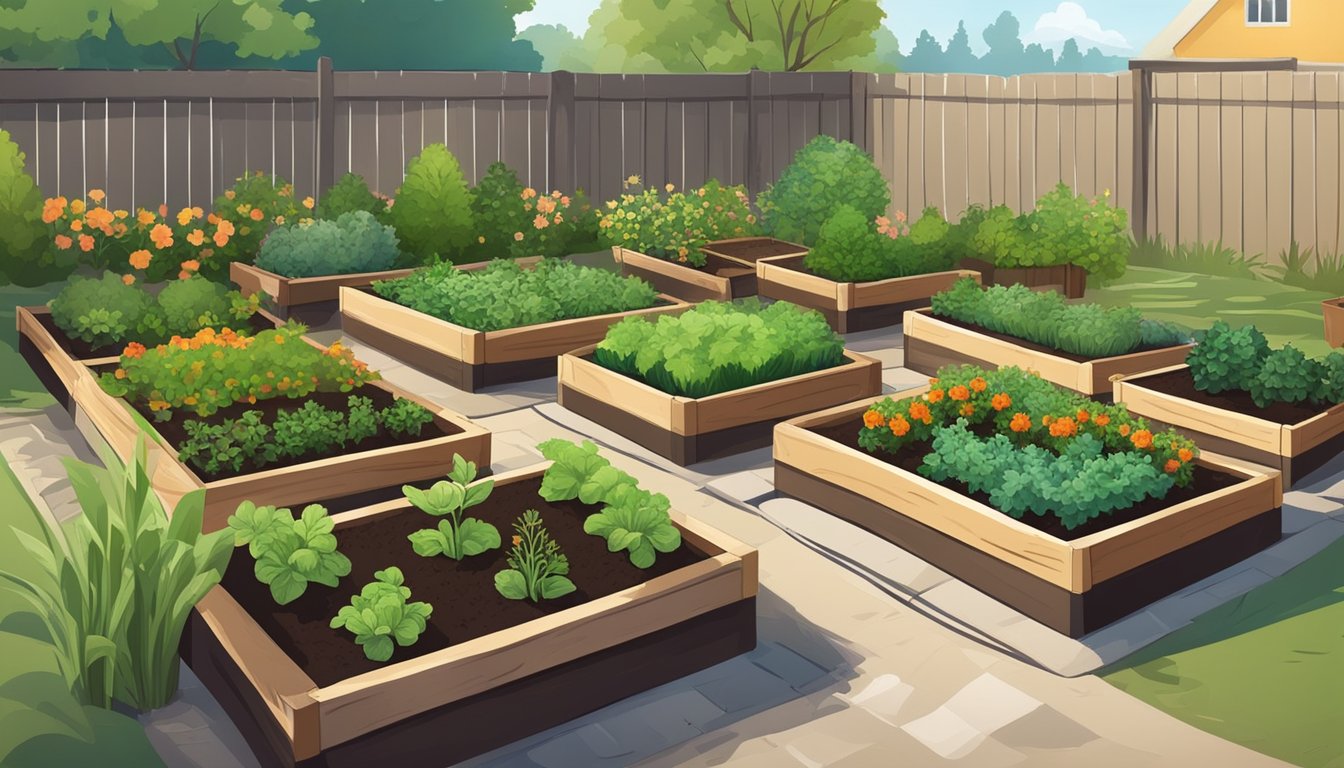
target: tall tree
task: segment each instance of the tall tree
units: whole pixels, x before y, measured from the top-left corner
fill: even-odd
[[[921,31],[912,50],[904,57],[903,66],[906,71],[913,72],[944,72],[945,55],[941,45],[927,29]]]
[[[1068,38],[1055,62],[1055,69],[1061,72],[1081,72],[1084,64],[1084,59],[1077,42],[1075,38]]]
[[[1019,72],[1025,57],[1025,49],[1020,36],[1020,23],[1010,11],[1004,11],[994,22],[984,29],[982,36],[989,49],[979,62],[986,73],[1008,76]]]
[[[973,73],[979,71],[979,60],[970,47],[969,38],[964,21],[962,21],[945,49],[943,57],[943,71],[953,73]]]
[[[1045,73],[1053,71],[1055,67],[1054,55],[1052,49],[1045,49],[1039,44],[1033,43],[1026,46],[1021,64],[1015,74]]]

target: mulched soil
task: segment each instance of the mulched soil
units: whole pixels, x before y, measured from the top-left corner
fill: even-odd
[[[548,503],[539,496],[540,477],[497,487],[486,501],[466,513],[497,526],[504,546],[459,562],[445,556],[426,558],[415,554],[406,536],[418,530],[435,526],[439,520],[414,508],[385,514],[351,528],[337,529],[338,549],[352,561],[352,572],[335,589],[311,583],[303,596],[287,606],[276,606],[267,587],[254,577],[254,561],[244,548],[235,550],[222,584],[273,640],[321,687],[397,662],[411,659],[618,592],[709,558],[686,541],[675,553],[659,553],[653,567],[643,571],[630,564],[627,553],[608,553],[604,538],[583,533],[582,522],[599,508],[576,502]],[[410,648],[397,647],[389,663],[369,661],[348,630],[329,628],[329,622],[379,570],[394,565],[402,570],[413,601],[426,601],[434,608],[426,631]],[[529,509],[536,509],[570,563],[570,578],[579,589],[572,594],[539,604],[505,599],[494,589],[494,574],[505,569],[513,522]]]
[[[704,247],[716,253],[755,263],[758,259],[799,253],[801,249],[797,245],[771,238],[754,238],[738,242],[714,244]]]
[[[942,322],[986,336],[1011,343],[1022,348],[1045,353],[1075,362],[1088,362],[1106,358],[1091,357],[1070,353],[1047,346],[1028,341],[1018,337],[989,330],[976,324],[964,322],[940,315],[935,315],[930,311],[921,310],[920,314],[935,318]],[[1142,346],[1119,355],[1130,354],[1164,348],[1150,345]]]
[[[1212,407],[1226,410],[1284,425],[1293,425],[1306,421],[1323,413],[1325,408],[1308,404],[1296,404],[1278,403],[1263,409],[1254,403],[1249,393],[1242,391],[1230,391],[1214,395],[1197,390],[1188,368],[1156,375],[1146,376],[1133,381],[1135,385]]]
[[[85,360],[98,358],[119,356],[126,346],[126,342],[95,347],[86,342],[70,337],[56,325],[50,314],[36,315],[37,320],[52,336],[59,347],[76,360]],[[253,334],[266,330],[274,330],[275,324],[260,314],[255,314],[245,323]],[[244,330],[235,326],[235,330]]]
[[[1032,515],[1022,518],[1021,522],[1064,541],[1072,541],[1149,515],[1186,501],[1241,483],[1242,478],[1197,466],[1191,484],[1184,488],[1175,487],[1162,499],[1147,499],[1139,504],[1111,515],[1096,518],[1072,530],[1065,529],[1057,517]],[[881,461],[916,474],[925,456],[933,451],[930,441],[911,444],[897,456],[884,452],[868,454]],[[811,429],[817,434],[863,453],[868,453],[858,445],[859,426],[855,422]],[[965,484],[950,480],[938,484],[993,508],[987,493],[969,493]]]

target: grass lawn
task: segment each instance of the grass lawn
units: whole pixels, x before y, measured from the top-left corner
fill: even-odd
[[[17,351],[17,335],[15,313],[15,306],[31,306],[42,305],[56,296],[65,283],[58,283],[32,288],[25,288],[9,285],[0,285],[0,407],[21,408],[42,408],[54,402]]]
[[[1344,718],[1344,542],[1343,538],[1305,563],[1277,579],[1196,619],[1194,623],[1102,672],[1108,682],[1179,719],[1218,736],[1291,763],[1309,768],[1344,768]]]
[[[1324,342],[1320,302],[1338,294],[1310,291],[1271,281],[1213,276],[1145,267],[1130,267],[1124,277],[1101,289],[1089,289],[1086,299],[1110,306],[1135,306],[1148,318],[1176,322],[1194,329],[1203,329],[1220,319],[1235,327],[1254,323],[1276,346],[1291,342],[1309,356],[1323,356],[1331,348]]]

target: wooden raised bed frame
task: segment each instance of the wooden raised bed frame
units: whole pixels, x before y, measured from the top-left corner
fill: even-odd
[[[875,533],[1041,623],[1071,637],[1083,636],[1267,547],[1280,538],[1283,487],[1279,473],[1206,452],[1198,463],[1243,478],[1242,482],[1139,519],[1068,542],[1050,536],[970,498],[855,449],[830,441],[809,429],[851,421],[858,428],[870,399],[782,423],[775,428],[775,488]]]
[[[753,269],[720,257],[707,256],[706,268],[702,270],[614,245],[612,252],[614,260],[620,264],[622,275],[639,277],[652,285],[660,292],[688,302],[697,302],[709,300],[726,301],[756,294],[756,276]]]
[[[927,306],[933,295],[951,288],[957,280],[970,277],[979,282],[979,273],[967,270],[956,270],[869,282],[837,282],[801,271],[804,256],[786,256],[761,259],[756,265],[760,296],[783,300],[822,312],[833,329],[840,333],[863,331],[895,325],[902,322],[904,311]]]
[[[710,558],[625,590],[526,623],[319,688],[222,587],[216,587],[195,607],[182,649],[184,659],[217,698],[257,750],[282,765],[322,766],[353,765],[441,766],[456,763],[751,650],[755,645],[755,598],[758,587],[757,551],[674,510],[671,514],[685,541],[707,553]],[[404,498],[334,516],[337,529],[347,530],[408,506]],[[497,486],[536,477],[548,466],[544,464],[496,476]]]
[[[1114,377],[1155,370],[1183,362],[1193,345],[1189,344],[1079,362],[1062,356],[1031,349],[946,322],[925,309],[905,312],[903,326],[905,341],[905,367],[930,376],[944,365],[967,364],[990,368],[1014,366],[1034,371],[1047,381],[1085,395],[1109,397],[1112,393]]]
[[[464,391],[475,392],[484,387],[548,377],[556,374],[556,357],[574,349],[599,342],[612,324],[631,316],[652,316],[682,313],[692,305],[668,295],[659,295],[665,304],[641,310],[579,318],[486,332],[453,324],[366,292],[346,287],[340,293],[342,331]]]
[[[1324,331],[1324,338],[1330,346],[1336,348],[1344,346],[1344,298],[1336,298],[1323,301],[1322,308]]]
[[[293,318],[316,324],[322,324],[338,311],[339,290],[342,286],[367,287],[376,281],[393,279],[409,275],[414,269],[407,269],[301,278],[291,278],[267,271],[254,265],[237,262],[230,262],[230,280],[245,294],[260,293],[265,295],[281,319]]]
[[[1072,264],[1036,267],[999,268],[984,260],[966,257],[958,263],[963,268],[970,269],[981,273],[983,284],[1009,286],[1020,284],[1032,289],[1056,289],[1070,299],[1079,299],[1085,296],[1088,273],[1085,268]]]
[[[881,395],[881,362],[846,350],[847,362],[836,367],[702,398],[677,397],[591,361],[595,345],[559,357],[558,394],[559,404],[616,432],[682,466],[770,445],[773,425],[781,420],[860,398]]]
[[[1344,450],[1344,405],[1336,405],[1301,423],[1287,425],[1195,402],[1143,387],[1143,378],[1177,371],[1189,367],[1182,364],[1124,378],[1113,383],[1115,402],[1123,402],[1131,412],[1162,426],[1169,426],[1188,436],[1198,444],[1227,455],[1282,472],[1284,487],[1291,488],[1309,473],[1323,466]]]

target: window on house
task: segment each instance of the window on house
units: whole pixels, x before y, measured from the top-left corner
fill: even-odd
[[[1285,25],[1289,23],[1289,0],[1247,0],[1247,13],[1246,20],[1248,25]]]

